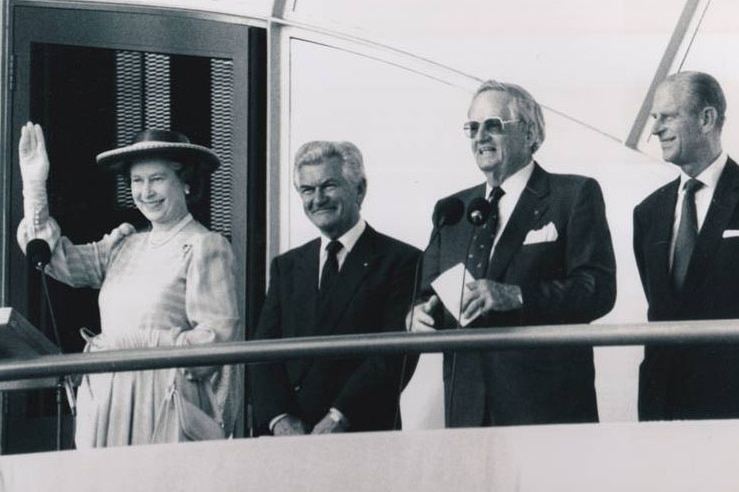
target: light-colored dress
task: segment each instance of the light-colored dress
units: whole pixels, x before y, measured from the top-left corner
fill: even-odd
[[[210,231],[187,215],[167,236],[154,244],[149,231],[125,236],[117,229],[95,243],[75,245],[61,235],[57,223],[50,217],[41,229],[34,228],[35,237],[45,238],[52,248],[52,259],[45,273],[70,286],[100,288],[99,300],[102,333],[89,341],[85,351],[205,344],[235,340],[243,336],[236,296],[234,258],[230,244],[222,235]],[[157,417],[171,382],[173,371],[164,369],[86,375],[78,391],[75,443],[79,448],[151,443]],[[187,382],[184,377],[178,378],[178,385],[193,385],[180,392],[191,400],[199,393],[195,384],[212,385],[213,403],[212,413],[223,425],[227,436],[231,433],[243,399],[243,370],[241,366],[215,367],[213,375],[195,383]],[[30,237],[24,220],[19,227],[18,239],[23,251]]]

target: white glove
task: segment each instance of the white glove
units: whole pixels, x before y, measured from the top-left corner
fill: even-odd
[[[29,122],[21,130],[21,136],[19,144],[19,152],[20,168],[23,185],[24,209],[24,215],[27,220],[32,221],[34,227],[41,228],[48,218],[48,203],[46,189],[46,183],[49,171],[49,160],[47,155],[43,133],[40,125]]]
[[[111,248],[126,237],[136,232],[135,227],[129,223],[122,223],[103,238],[104,241],[108,241]]]

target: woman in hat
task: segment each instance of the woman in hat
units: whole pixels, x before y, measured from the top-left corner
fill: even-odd
[[[96,243],[75,245],[61,235],[58,223],[48,215],[46,188],[49,165],[41,126],[28,123],[22,129],[19,147],[25,215],[18,228],[18,240],[23,251],[32,238],[42,238],[49,243],[53,255],[45,273],[71,286],[98,288],[102,330],[100,335],[87,334],[87,351],[207,344],[235,340],[241,336],[235,285],[234,255],[226,239],[195,221],[187,209],[188,198],[199,193],[205,175],[219,166],[218,158],[210,149],[190,143],[185,136],[172,131],[152,130],[139,133],[131,145],[97,155],[97,163],[126,176],[136,206],[151,224],[150,231],[136,232],[131,224],[122,224]],[[75,443],[78,448],[139,444],[183,440],[183,428],[190,439],[218,437],[210,434],[199,436],[185,428],[204,416],[221,424],[225,437],[231,433],[241,401],[241,376],[239,366],[224,366],[93,374],[84,377],[78,391]],[[173,382],[179,394],[178,404],[185,410],[195,408],[194,422],[176,422],[173,402]]]

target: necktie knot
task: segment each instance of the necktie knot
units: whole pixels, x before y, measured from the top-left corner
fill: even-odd
[[[696,191],[703,187],[703,183],[698,180],[693,178],[686,181],[683,187],[684,191],[686,195],[694,195]]]
[[[494,205],[497,204],[502,197],[505,193],[505,191],[499,186],[495,186],[490,192],[488,199],[489,202]]]
[[[342,243],[340,241],[336,240],[332,240],[327,244],[326,249],[327,253],[330,257],[334,256],[335,258],[338,253],[343,247]]]

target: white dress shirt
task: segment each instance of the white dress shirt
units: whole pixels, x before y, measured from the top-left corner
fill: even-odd
[[[491,252],[491,258],[503,232],[533,172],[534,168],[534,160],[507,178],[500,186],[505,193],[500,199],[498,206],[499,208],[499,216],[498,229]],[[486,188],[485,197],[488,197],[493,188],[487,183]]]

